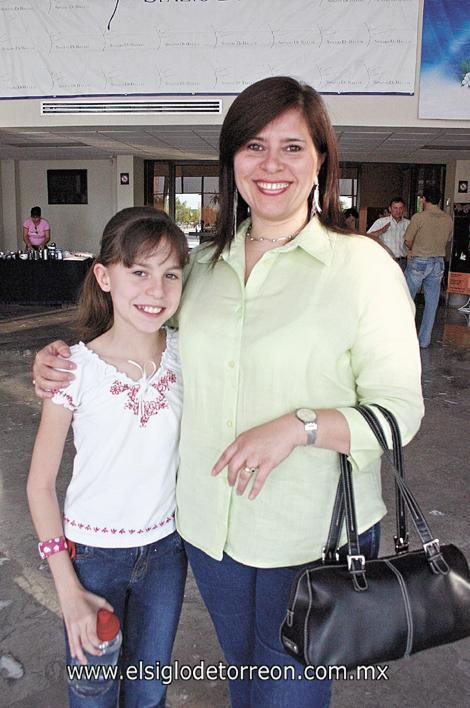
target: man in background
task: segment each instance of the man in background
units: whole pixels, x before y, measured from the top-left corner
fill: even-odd
[[[453,234],[453,223],[451,217],[438,207],[442,195],[437,188],[430,188],[423,191],[422,201],[423,211],[414,215],[406,231],[405,238],[406,245],[410,250],[410,255],[405,273],[405,276],[411,297],[414,299],[418,290],[423,286],[425,305],[418,337],[421,349],[429,346],[439,300],[442,280],[444,272],[444,257],[446,253],[446,246]]]
[[[367,235],[378,240],[389,249],[404,272],[406,266],[406,251],[404,241],[404,236],[410,221],[404,217],[405,209],[405,203],[401,197],[394,197],[391,201],[388,208],[389,216],[378,218],[367,231]]]

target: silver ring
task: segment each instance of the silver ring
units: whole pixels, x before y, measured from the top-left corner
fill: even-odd
[[[251,475],[257,472],[258,470],[258,468],[256,467],[246,466],[241,470]]]
[[[32,383],[34,387],[36,384],[36,380],[34,379],[32,379]]]

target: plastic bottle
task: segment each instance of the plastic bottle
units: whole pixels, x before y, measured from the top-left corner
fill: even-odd
[[[88,667],[99,666],[107,667],[117,665],[120,650],[122,641],[122,637],[119,618],[113,613],[105,609],[100,609],[97,614],[97,635],[101,642],[99,647],[103,653],[98,656],[92,655],[85,651],[85,653],[88,663]],[[102,670],[97,677],[87,679],[84,671],[82,679],[75,677],[69,680],[69,684],[73,692],[80,696],[87,697],[98,696],[104,693],[110,688],[113,683],[113,678],[106,675],[106,668],[104,676]],[[74,657],[71,662],[73,666],[80,666],[79,661]]]

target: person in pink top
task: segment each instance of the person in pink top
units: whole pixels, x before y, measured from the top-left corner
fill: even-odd
[[[41,209],[38,205],[31,209],[31,216],[23,223],[23,239],[28,250],[32,248],[37,249],[45,246],[50,241],[50,227],[49,222],[41,217]]]

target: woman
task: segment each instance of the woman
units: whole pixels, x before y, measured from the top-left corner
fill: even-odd
[[[359,217],[359,213],[354,207],[343,210],[343,214],[344,220],[347,227],[351,232],[358,232],[357,224]]]
[[[237,97],[226,115],[220,138],[220,215],[215,240],[193,252],[179,316],[181,353],[185,388],[177,495],[177,521],[197,583],[214,623],[227,663],[242,666],[294,666],[295,677],[275,681],[244,669],[230,687],[233,707],[328,706],[330,682],[295,680],[303,668],[285,654],[279,639],[279,627],[284,616],[293,579],[302,568],[320,559],[327,533],[339,473],[338,452],[348,453],[353,466],[362,553],[372,555],[378,551],[378,522],[386,511],[380,493],[380,450],[366,423],[353,407],[359,402],[382,404],[396,414],[405,443],[415,434],[423,413],[420,385],[420,362],[411,303],[401,271],[374,241],[345,232],[339,204],[337,159],[334,134],[321,98],[313,89],[285,76],[258,81]],[[51,367],[73,368],[53,353],[68,353],[64,344],[56,343],[38,355],[34,371],[39,389],[49,388],[65,378]]]
[[[49,222],[41,217],[41,208],[38,206],[31,208],[30,217],[23,224],[23,240],[27,249],[37,249],[45,247],[50,240],[50,227]]]

